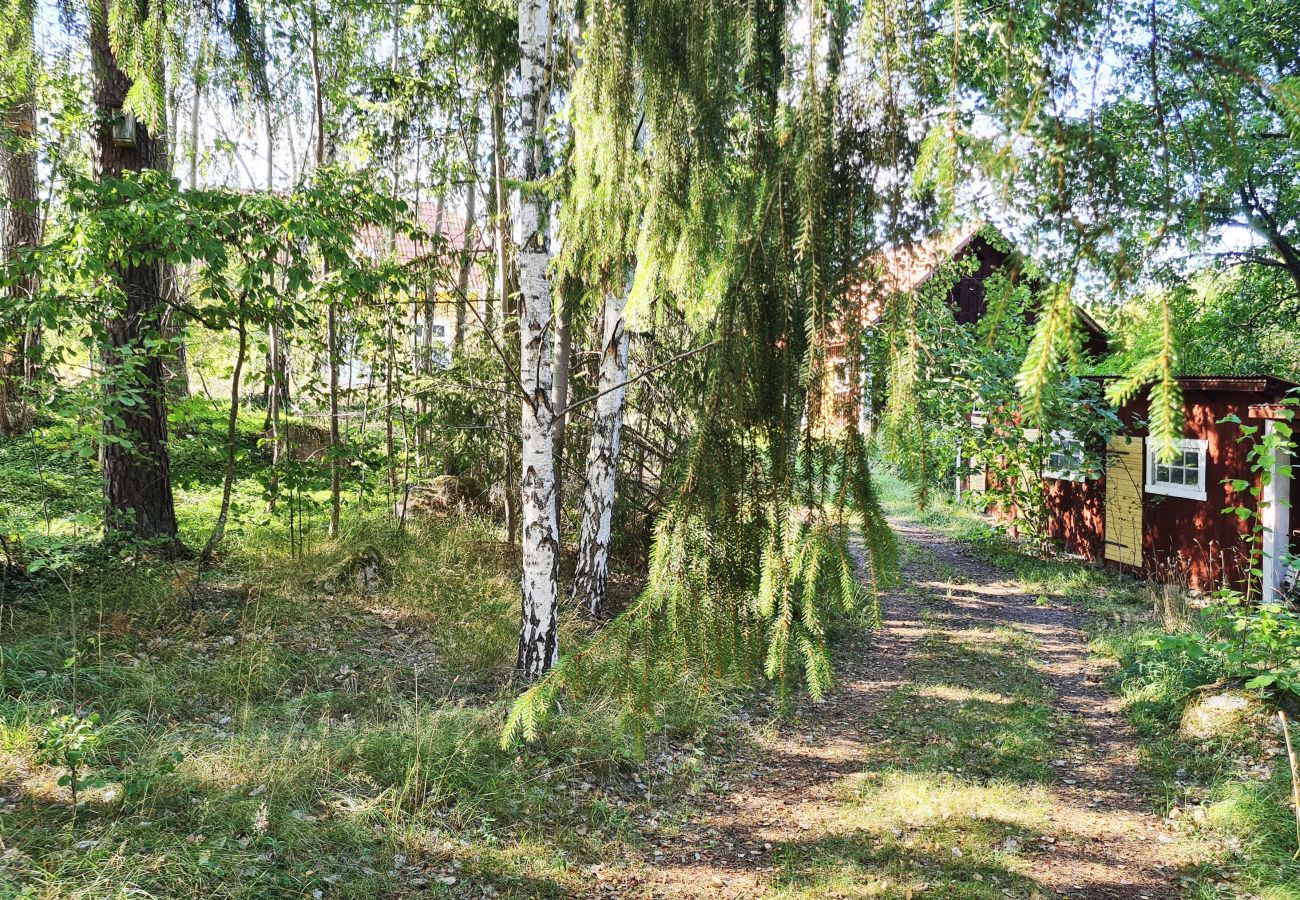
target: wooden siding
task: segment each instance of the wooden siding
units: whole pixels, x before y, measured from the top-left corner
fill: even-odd
[[[1183,378],[1185,422],[1184,437],[1206,441],[1205,500],[1148,493],[1145,488],[1148,403],[1144,393],[1117,411],[1133,444],[1117,446],[1105,479],[1088,482],[1052,482],[1046,494],[1052,513],[1052,534],[1068,552],[1136,568],[1164,579],[1177,578],[1200,590],[1211,591],[1226,583],[1241,586],[1248,557],[1248,523],[1223,510],[1232,507],[1258,508],[1248,486],[1258,484],[1250,469],[1248,452],[1255,438],[1244,438],[1241,426],[1221,420],[1235,414],[1246,425],[1263,431],[1262,404],[1277,399],[1290,385],[1274,380]],[[1293,553],[1300,541],[1300,524],[1293,515],[1291,541]],[[1248,482],[1247,490],[1238,491],[1223,482],[1234,478]]]
[[[1045,488],[1046,503],[1054,512],[1048,522],[1048,535],[1065,551],[1091,561],[1098,561],[1104,558],[1104,515],[1105,491],[1103,477],[1081,480],[1068,480],[1048,479]]]
[[[1109,444],[1107,452],[1104,533],[1105,559],[1124,565],[1141,568],[1143,561],[1143,501],[1145,460],[1143,439],[1117,435]]]
[[[1256,509],[1257,503],[1248,490],[1236,491],[1224,479],[1241,479],[1253,485],[1256,481],[1249,464],[1248,455],[1252,439],[1244,440],[1240,425],[1220,420],[1229,415],[1237,415],[1243,423],[1263,430],[1263,421],[1252,418],[1248,408],[1260,398],[1256,393],[1226,390],[1184,390],[1185,438],[1206,440],[1205,500],[1143,493],[1145,522],[1143,548],[1145,568],[1165,578],[1177,576],[1199,590],[1211,591],[1226,583],[1239,586],[1243,580],[1249,550],[1245,541],[1250,525],[1223,510],[1239,506]],[[1140,396],[1120,409],[1121,421],[1149,420],[1147,399]]]

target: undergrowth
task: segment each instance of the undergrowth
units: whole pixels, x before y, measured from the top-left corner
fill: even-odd
[[[352,504],[343,535],[330,541],[312,495],[327,479],[309,472],[302,489],[307,524],[289,545],[286,496],[275,515],[266,514],[260,411],[241,418],[241,460],[236,496],[244,526],[229,533],[217,567],[199,575],[192,561],[173,564],[92,543],[97,483],[75,446],[74,426],[47,422],[36,437],[0,443],[0,531],[23,535],[24,566],[4,568],[0,607],[0,897],[192,897],[566,896],[583,876],[581,862],[636,854],[652,810],[692,790],[698,758],[675,747],[724,745],[738,728],[725,691],[703,689],[684,672],[639,720],[648,730],[628,728],[620,705],[596,692],[557,711],[543,739],[530,747],[502,751],[499,740],[507,708],[519,688],[512,673],[517,636],[518,562],[493,522],[467,514],[395,526],[376,487],[367,511]],[[173,439],[178,501],[186,541],[197,546],[214,515],[221,470],[208,448],[219,445],[219,418],[198,408]],[[382,584],[358,584],[346,574],[371,553],[384,559]],[[591,625],[566,614],[561,641],[577,644]],[[44,467],[35,481],[13,482],[10,473],[30,472],[35,453]]]

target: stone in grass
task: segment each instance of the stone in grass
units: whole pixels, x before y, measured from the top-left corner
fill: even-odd
[[[1243,690],[1227,689],[1201,695],[1185,708],[1178,733],[1185,740],[1205,740],[1224,735],[1236,730],[1252,719],[1261,708],[1260,701]]]
[[[367,546],[343,561],[323,584],[324,589],[332,593],[343,593],[348,592],[364,595],[374,594],[391,586],[392,576],[391,566],[380,551],[375,546]]]

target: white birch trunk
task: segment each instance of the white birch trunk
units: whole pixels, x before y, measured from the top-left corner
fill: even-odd
[[[549,669],[557,660],[557,590],[558,539],[553,448],[554,417],[550,342],[552,309],[549,272],[550,246],[544,215],[547,201],[526,189],[520,192],[518,249],[521,300],[520,327],[520,374],[525,397],[521,405],[522,617],[517,666],[527,677],[537,677]],[[549,0],[520,0],[519,19],[522,95],[523,181],[530,186],[541,177],[544,160],[544,132],[548,98],[546,93],[549,32]]]
[[[585,468],[586,486],[584,492],[580,542],[571,598],[594,616],[602,613],[605,601],[616,475],[628,371],[628,337],[623,316],[627,295],[611,292],[605,297],[604,326],[597,395],[590,445]]]

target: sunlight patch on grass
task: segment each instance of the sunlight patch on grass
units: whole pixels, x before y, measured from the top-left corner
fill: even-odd
[[[952,774],[896,770],[868,774],[859,789],[858,802],[847,807],[828,833],[783,847],[776,857],[781,865],[776,898],[870,897],[901,897],[915,895],[962,898],[1033,897],[1038,890],[1032,878],[1032,864],[1020,857],[1020,848],[1046,829],[1050,801],[1046,789],[1005,782],[976,783]]]
[[[1020,785],[1005,781],[974,783],[947,773],[929,774],[888,770],[866,783],[861,790],[861,806],[858,816],[862,822],[878,823],[874,829],[921,828],[945,823],[954,818],[995,822],[1026,828],[1043,826],[1051,801],[1046,787]]]
[[[1008,704],[1019,702],[1016,698],[991,691],[948,685],[931,684],[920,688],[916,692],[917,696],[931,698],[954,703],[964,703],[975,701],[983,703]]]

